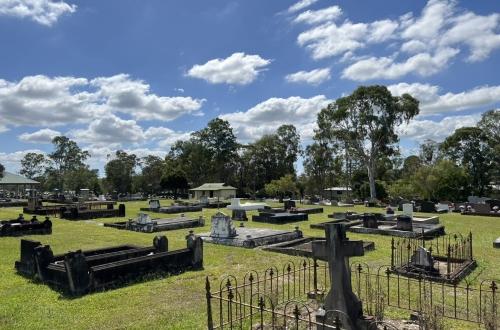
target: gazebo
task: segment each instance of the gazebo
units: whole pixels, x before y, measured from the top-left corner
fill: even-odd
[[[38,182],[10,172],[4,171],[3,176],[0,180],[0,192],[15,192],[18,196],[23,195],[26,191],[26,189],[34,189],[41,184]]]

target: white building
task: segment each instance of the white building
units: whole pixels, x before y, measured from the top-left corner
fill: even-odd
[[[219,200],[224,200],[234,198],[236,197],[236,188],[222,183],[206,183],[196,188],[190,189],[193,193],[193,199],[199,200],[204,197],[209,198],[216,198]]]

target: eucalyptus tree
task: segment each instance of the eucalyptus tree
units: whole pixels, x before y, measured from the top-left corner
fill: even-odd
[[[396,130],[402,123],[407,123],[419,113],[419,101],[407,93],[400,96],[393,96],[385,86],[375,85],[358,87],[351,95],[339,98],[318,113],[318,134],[331,141],[337,141],[344,144],[362,164],[367,171],[371,198],[377,198],[375,183],[376,177],[376,162],[379,157],[394,155],[397,148],[396,144],[399,140]]]
[[[21,161],[21,165],[20,174],[30,179],[36,179],[41,177],[44,175],[46,168],[49,164],[48,159],[46,159],[45,154],[30,152],[25,154]]]

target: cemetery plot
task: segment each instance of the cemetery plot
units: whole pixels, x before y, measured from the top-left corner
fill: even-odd
[[[263,247],[262,249],[268,251],[276,252],[290,255],[297,256],[312,258],[312,245],[317,243],[313,242],[325,241],[325,238],[313,237],[306,237],[286,242],[269,245]],[[375,249],[375,243],[371,241],[363,241],[363,247],[364,251],[371,251]]]
[[[488,216],[500,217],[500,202],[495,200],[492,200],[481,203],[467,203],[463,206],[461,210],[460,210],[462,215]]]
[[[303,236],[302,232],[297,228],[293,231],[266,229],[268,228],[248,228],[241,226],[237,228],[234,226],[231,217],[227,216],[221,212],[217,212],[212,218],[211,232],[200,234],[204,241],[211,243],[249,248],[253,248],[259,246],[273,244],[281,242],[294,240]]]
[[[0,208],[7,207],[24,207],[28,206],[28,202],[26,200],[12,199],[0,199]]]
[[[289,212],[290,213],[298,214],[299,213],[312,214],[323,213],[323,209],[324,208],[320,207],[300,208],[296,207],[296,202],[292,200],[290,200],[284,202],[284,210]]]
[[[161,207],[160,202],[159,200],[150,200],[149,203],[149,207],[147,208],[142,208],[139,210],[144,211],[148,211],[152,212],[170,214],[179,213],[198,212],[202,211],[202,206],[200,205],[184,205],[176,204],[166,207]]]
[[[52,234],[52,223],[47,216],[44,221],[39,221],[36,216],[33,216],[31,220],[25,220],[23,215],[21,213],[17,219],[9,220],[0,220],[0,237],[5,236],[19,236],[24,235],[47,234]]]
[[[451,283],[457,283],[471,273],[477,266],[476,262],[473,258],[472,249],[472,235],[471,233],[465,237],[461,235],[448,235],[444,237],[438,237],[428,241],[424,237],[415,239],[413,238],[405,238],[391,241],[391,272],[413,278],[424,278],[433,281]]]
[[[72,204],[62,207],[60,211],[60,215],[62,219],[73,220],[84,220],[100,218],[115,217],[125,217],[125,204],[120,204],[117,209],[113,208],[116,202],[108,201],[96,201],[94,202],[90,202],[76,203]]]
[[[156,236],[151,247],[140,247],[132,245],[125,245],[85,251],[80,250],[59,255],[54,255],[50,246],[43,245],[39,242],[28,240],[21,240],[21,259],[15,263],[15,267],[19,273],[27,277],[36,278],[44,283],[68,294],[78,296],[94,291],[123,284],[138,279],[147,274],[160,273],[172,273],[192,269],[201,269],[203,265],[203,244],[201,239],[191,233],[186,238],[187,248],[172,251],[168,251],[168,239],[164,236]]]
[[[149,233],[161,231],[166,231],[187,228],[201,227],[204,226],[204,220],[202,216],[195,218],[189,218],[184,216],[184,214],[177,218],[152,219],[148,214],[139,213],[137,218],[126,221],[110,223],[105,223],[104,226],[120,229]]]
[[[37,197],[30,197],[28,200],[28,205],[23,208],[23,213],[29,214],[44,215],[59,215],[61,208],[66,206],[69,204],[58,204],[44,205],[41,199]]]
[[[257,222],[262,222],[276,224],[282,224],[291,222],[304,221],[308,220],[308,214],[302,213],[283,213],[263,212],[259,212],[259,215],[252,215],[252,221]]]

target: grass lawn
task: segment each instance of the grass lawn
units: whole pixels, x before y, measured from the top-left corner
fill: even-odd
[[[281,265],[294,258],[277,253],[208,244],[204,244],[204,270],[187,272],[176,276],[142,282],[112,290],[91,294],[75,299],[69,299],[45,285],[34,283],[15,273],[14,263],[19,257],[20,238],[2,237],[0,243],[0,329],[199,329],[206,329],[205,277],[209,276],[214,284],[227,273],[240,277],[251,269],[263,270],[272,265]],[[116,221],[116,219],[100,219],[93,221],[72,221],[53,219],[53,235],[25,236],[49,245],[55,253],[63,253],[71,250],[96,248],[128,243],[150,246],[155,234],[138,233],[102,227],[102,223]],[[465,216],[451,213],[439,216],[441,223],[445,225],[446,232],[467,234],[472,231],[474,238],[473,250],[479,267],[467,278],[475,285],[484,279],[500,281],[500,249],[493,249],[492,241],[500,236],[500,218]],[[354,260],[361,260],[373,267],[390,264],[390,236],[383,236],[348,233],[349,238],[375,241],[376,250]],[[308,221],[282,225],[271,225],[249,222],[245,225],[251,227],[293,228],[297,225],[307,236],[324,236],[324,231],[309,229],[309,224],[326,221],[326,215],[335,211],[345,211],[345,208],[325,207],[325,213],[310,215]],[[186,229],[162,233],[169,238],[169,249],[185,248]],[[186,214],[196,216],[202,213],[207,219],[205,228],[195,228],[195,233],[210,231],[210,216],[217,211],[205,208],[203,212]],[[140,207],[145,207],[148,202],[127,202],[127,217],[135,217]],[[447,321],[447,329],[478,329],[477,324]],[[0,219],[14,218],[21,212],[21,208],[0,208]],[[377,210],[357,206],[351,209],[361,212]],[[390,316],[408,317],[409,311],[401,311]],[[175,215],[154,215],[154,217],[175,217]]]

